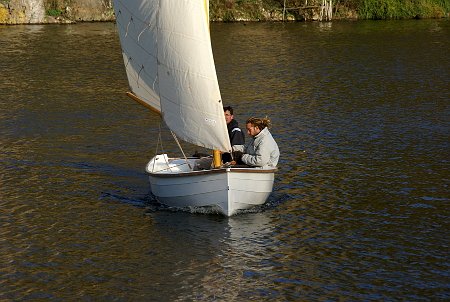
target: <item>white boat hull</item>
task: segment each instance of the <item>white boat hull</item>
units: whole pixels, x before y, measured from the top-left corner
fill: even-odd
[[[271,192],[273,187],[275,169],[266,170],[255,168],[226,168],[202,170],[191,170],[196,164],[199,159],[191,158],[188,160],[191,165],[191,169],[186,163],[185,159],[170,159],[165,155],[157,155],[147,165],[152,193],[160,203],[173,207],[183,208],[188,207],[213,207],[226,216],[232,216],[239,210],[247,209],[265,203]]]

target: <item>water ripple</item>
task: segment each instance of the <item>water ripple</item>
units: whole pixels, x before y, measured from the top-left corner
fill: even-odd
[[[217,72],[224,102],[235,107],[235,116],[241,124],[250,116],[269,116],[273,123],[272,132],[282,152],[273,192],[267,203],[229,218],[196,209],[170,209],[152,199],[144,166],[155,152],[160,118],[126,99],[127,84],[115,25],[110,23],[45,26],[0,27],[0,52],[3,56],[0,92],[0,300],[146,300],[299,301],[335,300],[394,301],[448,300],[448,171],[449,127],[448,42],[449,22],[445,20],[374,22],[212,24],[211,31]],[[178,147],[169,141],[164,147],[171,152]],[[187,153],[193,152],[195,147],[186,145]]]

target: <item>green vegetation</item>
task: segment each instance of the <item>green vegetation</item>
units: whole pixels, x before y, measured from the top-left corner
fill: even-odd
[[[361,0],[358,7],[359,16],[364,19],[400,19],[423,18],[440,18],[448,15],[450,5],[449,1],[441,0]]]
[[[210,21],[222,21],[226,22],[247,21],[318,20],[323,17],[322,5],[324,0],[210,0]],[[450,17],[450,0],[332,0],[332,19],[367,19],[380,20],[393,19],[446,18]],[[83,12],[75,16],[71,7],[78,1],[70,0],[43,0],[44,5],[47,16],[55,17],[59,20],[83,19]],[[16,18],[10,16],[21,13],[20,5],[25,0],[0,0],[0,22],[5,23]],[[102,8],[96,8],[99,19],[107,16],[107,20],[114,20],[111,0],[83,0],[76,4],[80,6],[102,3]]]
[[[46,11],[46,14],[49,16],[58,17],[56,16],[61,16],[63,12],[61,10],[55,9],[50,9]]]
[[[46,13],[48,16],[59,17],[57,16],[62,16],[63,12],[60,8],[61,6],[58,0],[46,0],[44,2],[46,9]]]
[[[450,13],[450,0],[333,0],[333,12],[334,18],[382,19],[400,19],[423,18],[436,18],[449,17]],[[305,6],[306,0],[210,0],[210,16],[212,20],[228,21],[249,20],[281,20],[284,4],[291,9],[287,12],[291,19],[301,20],[303,17],[299,10],[294,8],[299,8]],[[307,0],[307,6],[321,6],[322,0]]]

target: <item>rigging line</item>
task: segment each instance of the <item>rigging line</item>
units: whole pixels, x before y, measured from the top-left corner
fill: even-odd
[[[126,30],[125,37],[127,37],[128,33],[129,26],[132,21],[133,23],[133,16],[130,16],[130,20],[127,25]]]
[[[158,154],[158,150],[160,139],[161,138],[159,134],[158,139],[155,152],[154,156],[155,158]],[[155,171],[155,166],[156,160],[153,161],[152,171]]]
[[[139,88],[140,86],[139,87],[140,74],[143,69],[144,69],[144,65],[141,65],[141,68],[139,72],[138,71],[138,75],[136,83]]]
[[[161,63],[159,59],[159,47],[156,47],[155,60],[156,58],[156,70],[155,79],[152,85],[153,90],[156,92],[160,99],[160,104],[161,102],[161,95],[160,97],[161,90],[159,86],[159,83],[157,83],[157,79],[159,74],[160,69],[158,65]],[[156,11],[156,15],[155,30],[157,34],[155,36],[155,45],[159,45],[159,41],[158,37],[160,33],[160,29],[158,19],[159,21],[160,13],[160,9],[161,3],[159,0],[158,5],[158,10]],[[155,89],[155,84],[157,84],[157,89]],[[161,107],[161,111],[162,113],[162,109]],[[161,118],[162,120],[162,116],[161,114]]]
[[[170,131],[179,148],[183,155],[185,160],[191,171],[193,170],[193,169],[188,160],[182,148],[180,143],[179,142],[179,141],[174,132]]]
[[[155,86],[158,76],[158,74],[156,74],[155,78],[152,85],[153,90],[156,91]]]
[[[172,170],[167,159],[167,158],[168,157],[163,155],[167,153],[165,153],[164,148],[162,143],[162,139],[161,132],[162,132],[161,127],[161,121],[159,124],[158,139],[155,152],[155,158],[158,154],[159,145],[161,145],[161,151],[166,164],[168,168],[160,170],[158,171],[166,170],[170,170],[172,173]],[[155,171],[155,167],[156,161],[153,161],[153,164],[152,171]]]
[[[166,153],[163,146],[162,133],[161,126],[162,120],[160,120],[159,127],[159,141],[161,145],[161,148],[162,154],[166,154]],[[168,161],[166,159],[168,158],[166,157],[163,158],[166,160],[167,167],[168,166],[170,171],[172,172],[171,168]]]
[[[146,27],[144,27],[144,28],[139,34],[137,37],[137,41],[140,42],[140,37],[144,32],[146,29],[151,27],[151,26],[150,22],[149,25],[148,23]]]
[[[159,124],[158,135],[158,142],[156,152],[157,155],[158,153],[158,148],[160,144],[161,146],[161,152],[164,153],[164,148],[162,144],[162,140],[161,131],[162,133],[161,126],[161,120]]]

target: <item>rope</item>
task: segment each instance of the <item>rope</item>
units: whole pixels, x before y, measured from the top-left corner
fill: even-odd
[[[171,131],[170,131],[179,148],[183,155],[186,162],[190,169],[190,170],[194,170],[193,169],[190,164],[182,148],[180,143],[179,143],[178,139],[175,134]]]
[[[161,121],[159,124],[159,128],[158,139],[155,152],[155,156],[159,154],[158,153],[159,145],[161,145],[161,150],[162,154],[165,154],[164,148],[163,146],[161,132]],[[167,165],[169,170],[172,172],[171,168],[167,160],[165,161]],[[155,161],[153,161],[153,165],[152,169],[154,172],[155,166]],[[166,157],[163,158],[166,159]],[[168,169],[163,169],[166,170]]]

